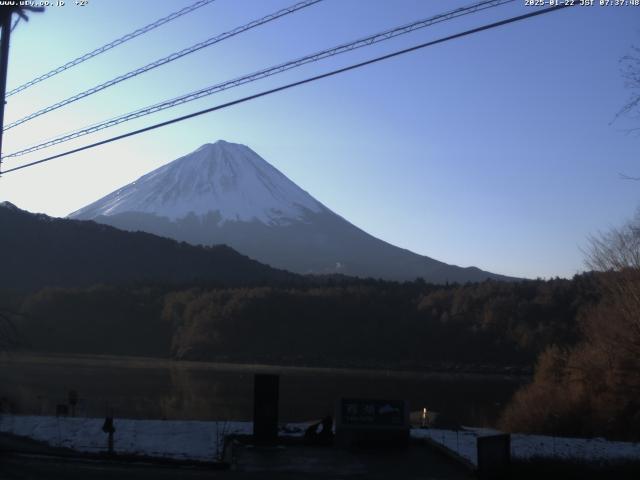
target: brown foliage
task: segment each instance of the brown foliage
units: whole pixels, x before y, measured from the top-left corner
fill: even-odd
[[[556,348],[548,349],[539,359],[533,383],[517,393],[502,417],[502,425],[506,430],[559,434],[600,436],[637,440],[640,435],[640,223],[639,218],[623,228],[592,239],[592,247],[588,260],[589,265],[601,271],[599,286],[603,294],[598,304],[586,310],[580,321],[582,340],[576,346],[562,353]]]

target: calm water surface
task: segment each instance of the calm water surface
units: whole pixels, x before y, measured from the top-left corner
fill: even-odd
[[[79,398],[77,415],[100,417],[110,407],[119,418],[139,418],[213,420],[252,420],[253,374],[258,373],[277,373],[281,374],[280,413],[282,421],[302,421],[319,418],[333,412],[337,400],[342,397],[407,399],[412,410],[421,410],[424,406],[464,425],[492,426],[514,392],[526,379],[495,375],[468,375],[279,367],[220,364],[200,362],[173,362],[164,360],[101,356],[45,356],[21,354],[0,356],[0,396],[3,411],[25,414],[55,414],[56,404],[67,403],[69,390],[77,390]]]

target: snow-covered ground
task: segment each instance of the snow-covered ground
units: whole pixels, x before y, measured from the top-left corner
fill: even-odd
[[[136,420],[115,418],[114,425],[116,430],[114,436],[114,448],[117,453],[144,455],[168,458],[207,461],[214,461],[219,458],[225,435],[251,433],[251,422],[170,421],[166,420]],[[0,419],[0,431],[26,437],[45,442],[54,447],[64,447],[83,452],[97,453],[106,451],[108,436],[102,430],[104,419],[94,418],[80,418],[47,416],[3,415]]]
[[[117,453],[203,461],[217,461],[222,453],[224,437],[231,434],[249,434],[253,431],[251,422],[209,421],[134,420],[133,420],[115,418],[114,425],[116,430],[114,436],[114,448]],[[107,451],[108,436],[102,430],[104,419],[17,415],[1,415],[0,420],[0,431],[26,437],[45,442],[51,446],[68,448],[82,452],[97,453]],[[289,424],[282,427],[281,434],[294,436],[303,434],[306,424]]]
[[[616,442],[598,438],[592,439],[557,437],[537,435],[511,434],[511,454],[514,459],[526,459],[534,457],[596,461],[640,460],[640,443]],[[477,466],[477,437],[492,433],[492,431],[479,429],[467,429],[459,431],[434,429],[413,429],[410,434],[414,438],[427,438],[456,453],[473,464]]]
[[[220,459],[225,436],[232,434],[249,434],[253,431],[251,422],[217,421],[138,420],[115,418],[114,423],[116,431],[114,435],[114,448],[117,453],[205,461],[215,461]],[[107,451],[107,435],[102,430],[104,419],[90,418],[18,415],[1,415],[0,420],[0,431],[26,437],[45,442],[54,447],[64,447],[82,452],[97,453]],[[612,461],[633,459],[640,460],[640,443],[613,442],[602,439],[586,439],[514,434],[511,438],[512,457],[520,459],[535,457]],[[427,438],[456,453],[473,464],[477,466],[477,437],[496,432],[488,429],[466,429],[460,430],[411,429],[412,438]],[[308,423],[282,425],[280,435],[298,436],[303,434]]]
[[[476,432],[463,430],[459,431],[435,429],[427,428],[429,429],[411,429],[411,437],[421,439],[427,438],[455,453],[477,466],[476,440],[477,438]]]

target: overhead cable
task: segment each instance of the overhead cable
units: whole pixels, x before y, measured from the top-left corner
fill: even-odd
[[[8,92],[6,96],[11,96],[73,67],[122,44],[176,19],[195,10],[215,1],[216,0],[198,0],[193,4],[159,19],[147,25],[114,40],[102,46],[80,56],[64,64],[21,85]]]
[[[179,122],[233,106],[322,79],[333,76],[418,50],[455,39],[545,14],[573,6],[568,3],[552,7],[536,10],[529,13],[488,24],[411,47],[355,64],[301,80],[232,101],[195,112],[132,131],[57,154],[8,169],[1,173],[8,173],[27,168],[66,156],[120,140]]]
[[[305,0],[291,6],[273,13],[224,33],[215,36],[184,49],[159,59],[146,65],[116,77],[70,97],[32,113],[5,126],[4,131],[8,130],[33,119],[40,116],[82,99],[151,70],[174,61],[204,48],[215,44],[246,31],[254,28],[322,1],[323,0]]]
[[[189,102],[296,68],[309,63],[316,62],[337,55],[384,41],[442,22],[512,2],[515,0],[487,0],[464,7],[388,30],[311,54],[297,59],[214,85],[168,100],[145,107],[83,128],[51,139],[41,143],[7,154],[4,158],[17,157],[105,129],[132,120]]]

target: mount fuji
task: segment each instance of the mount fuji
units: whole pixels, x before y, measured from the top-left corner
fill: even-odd
[[[71,219],[91,220],[128,231],[143,231],[197,245],[227,244],[240,252],[268,265],[298,273],[327,274],[331,273],[396,280],[413,280],[419,277],[434,283],[480,281],[488,279],[514,280],[473,267],[464,268],[444,263],[389,244],[366,233],[323,205],[248,147],[220,140],[212,144],[208,144],[151,172],[89,205],[68,215]]]

